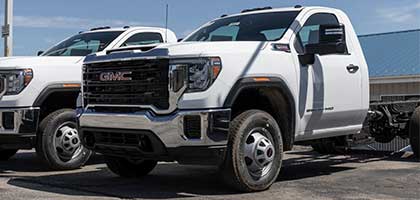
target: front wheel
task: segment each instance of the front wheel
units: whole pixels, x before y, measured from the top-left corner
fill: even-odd
[[[151,160],[139,160],[137,161],[133,160],[129,160],[124,158],[109,156],[105,156],[105,162],[108,168],[114,173],[122,177],[129,178],[137,178],[142,177],[148,174],[156,167],[157,163],[157,161]]]
[[[0,161],[5,161],[9,159],[16,154],[18,150],[14,149],[0,149]]]
[[[409,125],[410,141],[411,146],[414,154],[417,158],[420,158],[420,107],[417,107],[411,118]]]
[[[57,170],[67,170],[79,168],[85,164],[91,155],[91,151],[82,146],[79,136],[76,123],[76,115],[74,110],[70,109],[61,109],[50,114],[44,118],[39,127],[40,131],[37,137],[36,151],[41,160],[51,168]]]
[[[283,155],[283,146],[280,128],[274,118],[269,114],[260,110],[249,110],[235,117],[231,124],[226,157],[224,165],[222,168],[223,177],[226,183],[240,191],[247,192],[260,191],[268,189],[276,180],[281,168]]]

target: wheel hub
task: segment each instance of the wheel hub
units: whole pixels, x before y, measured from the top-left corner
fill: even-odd
[[[253,178],[258,178],[264,176],[268,173],[271,168],[276,152],[271,140],[264,135],[269,134],[267,130],[262,129],[260,130],[252,131],[249,135],[245,143],[245,150],[244,154],[245,158],[245,162],[247,166],[248,171]]]
[[[62,159],[69,160],[77,156],[77,155],[81,148],[81,142],[78,133],[77,129],[72,126],[69,124],[64,124],[56,131],[55,136],[55,148],[59,157]]]

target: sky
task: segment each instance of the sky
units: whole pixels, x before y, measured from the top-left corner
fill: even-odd
[[[14,56],[27,56],[36,55],[37,51],[44,50],[69,36],[76,34],[80,31],[89,29],[93,27],[104,26],[121,27],[126,25],[159,26],[163,27],[165,23],[165,5],[169,4],[169,28],[173,30],[180,39],[205,23],[224,14],[232,14],[237,13],[244,9],[269,6],[274,7],[288,7],[296,5],[311,6],[327,6],[342,9],[348,14],[358,35],[416,29],[420,29],[420,0],[309,0],[208,0],[204,1],[200,0],[35,0],[14,0]],[[4,22],[4,0],[0,0],[0,23]],[[0,41],[0,55],[3,55],[3,41]]]

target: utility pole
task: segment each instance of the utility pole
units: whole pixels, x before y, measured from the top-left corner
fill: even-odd
[[[2,36],[4,39],[4,55],[5,57],[12,56],[13,52],[12,53],[13,47],[13,4],[13,0],[5,0],[5,15],[4,20],[5,18],[4,25],[2,28]]]

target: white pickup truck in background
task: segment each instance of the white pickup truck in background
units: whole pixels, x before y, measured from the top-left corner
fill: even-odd
[[[99,27],[73,36],[57,44],[45,52],[40,52],[38,57],[9,57],[0,59],[0,159],[5,160],[12,156],[20,149],[29,149],[35,147],[38,155],[51,169],[73,169],[82,166],[92,153],[81,145],[76,126],[75,117],[76,100],[80,92],[82,63],[85,56],[92,53],[106,54],[116,49],[122,50],[134,47],[145,50],[149,50],[160,43],[169,42],[178,42],[175,35],[171,30],[151,27],[129,27],[119,28]]]
[[[78,109],[80,137],[85,147],[104,154],[110,171],[124,177],[144,176],[149,173],[159,161],[177,161],[182,164],[211,164],[219,166],[227,183],[240,191],[258,191],[268,189],[277,178],[282,165],[283,152],[291,150],[294,144],[309,144],[322,153],[334,152],[350,143],[372,137],[380,138],[385,133],[409,136],[415,153],[419,155],[420,116],[419,99],[397,102],[370,102],[368,68],[358,38],[350,21],[345,13],[334,8],[297,6],[293,8],[272,9],[268,8],[250,9],[234,15],[225,15],[206,24],[177,44],[165,44],[149,51],[142,52],[130,51],[91,55],[86,57],[83,69],[82,101],[83,109]],[[387,109],[394,105],[410,103],[411,109],[397,115]],[[377,126],[387,130],[378,131]]]

